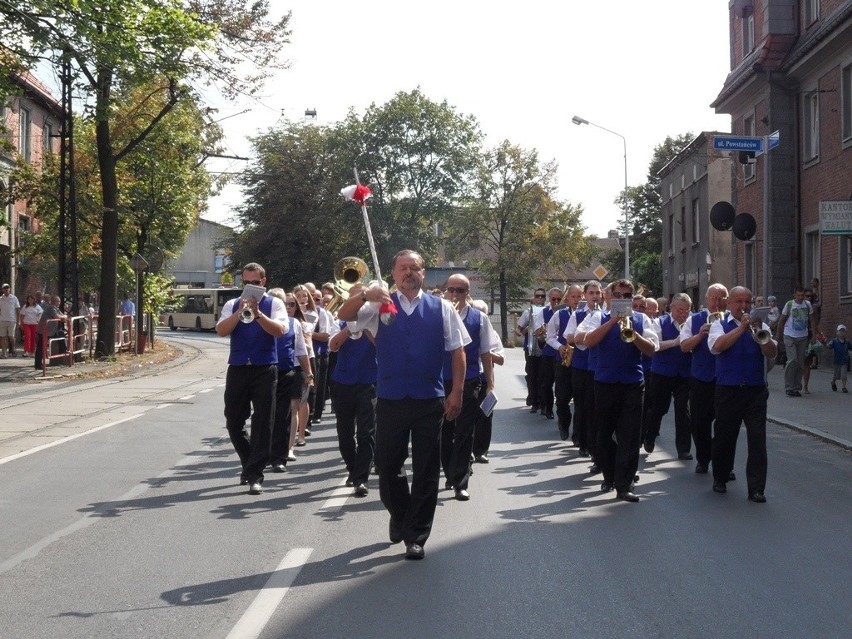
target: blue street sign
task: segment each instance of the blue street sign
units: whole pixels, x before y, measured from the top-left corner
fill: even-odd
[[[775,130],[766,137],[767,141],[767,150],[769,151],[779,146],[780,140],[780,130]],[[763,150],[756,152],[755,156],[758,157],[763,154]]]
[[[761,137],[752,137],[742,136],[738,137],[732,136],[714,136],[713,141],[713,148],[717,150],[730,151],[736,151],[759,152],[763,150],[763,141]]]

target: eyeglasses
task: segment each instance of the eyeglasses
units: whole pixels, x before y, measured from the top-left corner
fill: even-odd
[[[467,288],[459,287],[448,287],[444,290],[449,293],[465,293],[469,290]]]
[[[244,280],[243,283],[245,285],[254,285],[258,286],[262,285],[262,281],[260,280]]]
[[[536,294],[535,293],[534,298],[543,298],[547,296],[544,294]]]
[[[632,299],[633,295],[632,292],[612,292],[610,296],[614,299]]]

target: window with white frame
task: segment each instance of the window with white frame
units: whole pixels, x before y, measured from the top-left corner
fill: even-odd
[[[807,162],[818,158],[819,154],[819,93],[815,90],[805,93],[803,100],[803,159]]]
[[[753,114],[745,117],[743,121],[743,132],[745,136],[755,136],[755,118]],[[743,168],[744,180],[749,181],[754,179],[756,174],[755,167],[755,163],[742,164]]]
[[[804,22],[805,26],[809,25],[819,19],[820,0],[804,0],[804,9],[805,13],[804,18]]]
[[[19,152],[23,159],[27,162],[31,161],[31,118],[30,113],[26,108],[21,108],[19,114]]]
[[[52,153],[53,130],[53,126],[51,122],[46,121],[43,126],[43,134],[42,147],[46,155]]]
[[[754,50],[755,40],[755,31],[754,12],[742,19],[742,27],[743,57],[745,57]]]
[[[844,142],[852,140],[852,63],[842,68],[841,73],[841,105],[842,113],[841,117],[842,121],[841,125],[842,129],[842,138]]]
[[[698,198],[692,199],[692,240],[693,244],[698,244],[700,241],[700,202]]]

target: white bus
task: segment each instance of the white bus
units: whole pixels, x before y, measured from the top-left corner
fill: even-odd
[[[174,311],[165,313],[166,322],[169,328],[174,331],[180,328],[186,328],[198,330],[209,330],[214,329],[220,315],[221,310],[225,304],[241,295],[241,289],[237,288],[196,289],[190,288],[177,288],[172,290],[172,294],[178,301]]]

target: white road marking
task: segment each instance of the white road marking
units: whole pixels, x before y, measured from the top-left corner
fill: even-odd
[[[227,639],[254,639],[258,637],[281,602],[301,570],[313,552],[313,548],[295,548],[287,553],[281,562],[240,619],[227,636]]]

